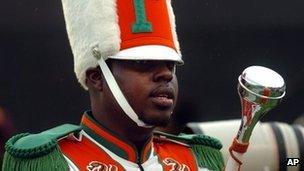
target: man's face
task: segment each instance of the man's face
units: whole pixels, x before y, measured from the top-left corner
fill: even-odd
[[[175,69],[175,62],[165,61],[149,61],[111,60],[110,62],[111,64],[112,72],[115,78],[123,93],[134,110],[140,119],[146,123],[152,125],[159,126],[163,126],[167,125],[170,119],[171,114],[176,104],[177,97],[178,93],[178,84],[176,76],[174,71]]]

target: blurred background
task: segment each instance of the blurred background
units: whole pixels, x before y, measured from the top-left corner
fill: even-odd
[[[304,113],[304,21],[304,0],[292,0],[288,1],[278,0],[251,1],[199,0],[173,0],[177,23],[177,30],[185,64],[178,69],[179,88],[180,88],[179,104],[173,121],[178,126],[190,121],[207,121],[231,119],[240,117],[240,104],[236,88],[238,75],[249,65],[260,65],[268,67],[280,73],[287,83],[287,94],[280,106],[270,112],[263,120],[268,121],[279,121],[291,123]],[[37,132],[64,123],[78,123],[83,111],[90,109],[88,93],[80,87],[74,74],[73,67],[73,58],[66,33],[61,5],[61,1],[13,0],[1,2],[0,9],[0,106],[5,107],[7,116],[14,125],[14,129],[5,135],[22,132]]]

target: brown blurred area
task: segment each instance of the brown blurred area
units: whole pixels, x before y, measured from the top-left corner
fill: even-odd
[[[4,153],[4,147],[5,143],[12,135],[15,131],[15,129],[12,120],[10,118],[9,112],[4,108],[0,106],[0,166],[2,166],[2,161]]]

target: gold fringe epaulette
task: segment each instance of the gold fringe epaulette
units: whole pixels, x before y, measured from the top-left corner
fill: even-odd
[[[217,171],[221,171],[224,167],[224,163],[222,154],[219,150],[223,147],[220,141],[212,137],[206,135],[200,134],[182,134],[178,135],[178,136],[156,131],[158,132],[154,132],[154,136],[183,143],[189,145],[189,146],[195,154],[197,161],[199,167],[207,168],[211,170]]]

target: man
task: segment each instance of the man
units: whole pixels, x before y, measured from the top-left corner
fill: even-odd
[[[185,135],[177,136],[153,131],[156,126],[164,126],[168,123],[176,103],[178,92],[178,86],[175,71],[176,64],[183,64],[181,57],[175,29],[174,16],[170,0],[92,0],[88,1],[80,0],[62,0],[67,30],[74,57],[76,76],[83,87],[89,91],[91,104],[91,111],[86,111],[82,118],[80,126],[72,125],[64,125],[36,134],[20,134],[11,138],[6,144],[6,152],[3,170],[85,170],[93,171],[102,170],[114,171],[119,170],[148,170],[152,171],[157,170],[185,171],[194,170],[223,170],[223,164],[222,157],[219,151],[221,144],[216,140],[206,136],[194,135]]]

